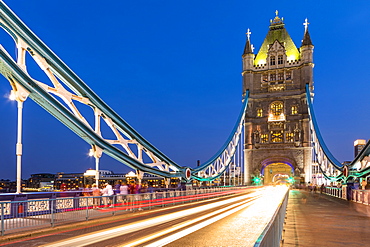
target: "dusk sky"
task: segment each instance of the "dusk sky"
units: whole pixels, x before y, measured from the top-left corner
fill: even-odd
[[[303,21],[308,18],[310,35],[314,46],[314,82],[315,90],[314,107],[320,130],[329,149],[340,162],[353,160],[353,142],[357,139],[369,139],[370,54],[369,39],[370,1],[295,1],[201,0],[173,1],[169,0],[105,1],[85,1],[8,0],[4,1],[26,24],[48,46],[102,99],[145,138],[174,161],[183,166],[195,167],[197,160],[205,162],[222,146],[231,132],[241,108],[241,59],[246,39],[246,29],[251,29],[251,41],[257,52],[266,36],[270,22],[275,16],[275,10],[279,10],[279,16],[284,17],[285,27],[298,48],[304,33]],[[24,105],[22,178],[27,179],[33,173],[82,172],[89,168],[94,168],[94,159],[88,156],[90,146],[56,119],[28,98]],[[0,80],[0,178],[15,180],[16,174],[16,157],[15,153],[17,116],[16,103],[7,99],[11,88],[9,82],[1,75]],[[112,170],[116,173],[129,172],[128,168],[104,154],[100,163],[102,169]],[[16,50],[14,43],[8,34],[1,29],[0,42],[14,58]],[[40,72],[29,58],[29,74],[36,79]]]

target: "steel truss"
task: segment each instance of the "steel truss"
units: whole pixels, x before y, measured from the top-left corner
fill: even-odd
[[[243,140],[242,123],[247,105],[247,97],[244,101],[242,112],[236,125],[228,141],[218,153],[210,161],[195,169],[178,165],[146,140],[116,113],[103,101],[49,48],[26,26],[4,2],[0,0],[0,26],[12,37],[16,44],[17,56],[16,62],[1,45],[0,50],[0,72],[10,83],[17,100],[22,102],[29,97],[92,146],[91,152],[98,160],[103,152],[135,170],[141,175],[145,172],[168,178],[173,177],[181,177],[187,180],[195,179],[202,180],[212,180],[221,176],[235,159],[234,154],[243,148],[238,148],[238,143]],[[26,56],[27,52],[49,79],[48,83],[32,78],[27,71]],[[94,115],[94,123],[90,124],[76,105],[77,102],[90,107]],[[105,139],[102,134],[101,124],[103,120],[114,134],[115,139]]]

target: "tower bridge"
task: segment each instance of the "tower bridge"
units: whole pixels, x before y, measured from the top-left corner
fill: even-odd
[[[314,95],[313,66],[313,44],[310,37],[307,19],[304,24],[303,40],[299,48],[293,42],[286,29],[282,18],[277,15],[271,20],[268,32],[258,52],[253,50],[251,33],[248,29],[246,43],[242,57],[242,103],[239,116],[229,137],[217,153],[206,162],[195,168],[178,164],[144,138],[119,115],[111,108],[48,47],[4,2],[0,0],[0,25],[14,41],[17,55],[15,60],[2,46],[0,52],[0,72],[10,82],[13,97],[18,103],[19,126],[21,126],[23,102],[29,98],[34,101],[74,132],[91,146],[91,153],[95,158],[97,171],[99,168],[99,159],[105,154],[136,170],[139,178],[145,173],[151,173],[165,178],[180,177],[187,182],[194,180],[211,181],[224,176],[242,176],[241,184],[251,184],[253,178],[262,179],[264,184],[268,184],[287,181],[294,177],[296,181],[309,182],[312,178],[312,170],[317,168],[327,181],[341,181],[345,183],[350,180],[359,178],[366,180],[370,172],[369,160],[370,148],[368,143],[355,159],[348,165],[344,166],[337,161],[327,148],[318,129],[312,104]],[[42,72],[47,76],[47,80],[32,77],[28,70],[27,64],[31,58]],[[21,127],[18,128],[17,158],[20,164],[22,154]],[[89,108],[94,117],[92,123],[76,105],[81,104]],[[104,138],[102,123],[106,124],[113,135],[112,139]],[[20,171],[16,178],[20,180]]]
[[[354,160],[344,165],[334,158],[326,146],[320,133],[314,112],[313,43],[310,37],[307,18],[305,22],[302,42],[298,48],[288,33],[283,20],[278,14],[271,20],[267,34],[258,51],[253,49],[251,31],[247,30],[247,38],[242,57],[242,102],[239,115],[228,138],[218,152],[206,162],[195,168],[176,163],[142,136],[111,108],[44,43],[27,26],[4,2],[0,0],[0,25],[15,42],[16,58],[9,55],[11,51],[0,46],[0,72],[10,83],[12,97],[18,102],[18,135],[16,149],[18,170],[17,183],[21,177],[22,137],[22,116],[23,102],[29,99],[34,101],[91,146],[90,154],[95,158],[96,171],[95,178],[99,182],[99,161],[102,155],[108,155],[124,165],[135,169],[140,181],[144,173],[154,174],[164,178],[168,182],[170,178],[179,177],[189,184],[192,180],[212,181],[222,178],[234,178],[234,185],[295,183],[322,183],[339,182],[343,184],[342,188],[333,187],[323,188],[323,193],[345,199],[347,191],[346,185],[359,180],[366,183],[370,174],[370,142],[366,143]],[[288,200],[288,188],[284,186],[247,186],[233,187],[222,186],[208,188],[195,188],[191,190],[166,190],[132,195],[92,196],[85,190],[85,196],[69,196],[67,192],[59,198],[53,193],[51,200],[44,194],[37,193],[41,198],[18,193],[5,195],[14,196],[14,200],[6,199],[0,201],[0,235],[23,228],[38,229],[62,224],[69,225],[63,229],[47,232],[41,236],[25,233],[17,236],[4,244],[24,246],[23,238],[28,244],[37,245],[51,243],[55,246],[99,244],[136,246],[148,243],[155,247],[179,240],[178,247],[196,243],[200,246],[213,245],[228,245],[236,240],[236,245],[279,246],[283,225],[295,247],[298,242],[311,243],[317,246],[334,236],[334,247],[344,238],[353,239],[368,243],[366,227],[368,220],[347,204],[303,191],[293,191],[291,199],[295,201],[284,217]],[[362,207],[369,207],[370,191],[353,190],[350,198]],[[307,230],[325,217],[332,218],[328,228],[321,224],[314,227],[320,234],[309,235]],[[33,76],[34,66],[27,66],[31,59],[46,76],[42,79]],[[80,224],[77,229],[69,229],[71,224],[92,219],[104,219],[104,223],[96,221],[85,225]],[[82,105],[89,109],[95,118],[91,121],[77,105]],[[121,218],[108,221],[106,216],[119,214]],[[217,222],[212,235],[206,227]],[[317,173],[324,177],[320,181],[312,181]],[[105,135],[104,123],[109,127],[110,135]],[[355,225],[342,224],[344,216],[347,223],[355,221]],[[235,217],[227,221],[220,220],[230,216]],[[203,228],[198,235],[190,235]],[[308,212],[310,221],[306,221]],[[288,216],[288,225],[284,223]],[[271,243],[261,244],[265,240]]]

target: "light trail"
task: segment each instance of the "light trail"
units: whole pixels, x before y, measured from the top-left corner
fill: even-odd
[[[144,246],[149,247],[153,247],[162,246],[169,243],[174,241],[191,233],[215,222],[250,205],[253,201],[244,201],[227,207],[208,214],[197,218],[192,220],[187,221],[183,223],[175,225],[168,229],[155,234],[153,234],[147,237],[121,246],[122,247],[130,247],[139,245],[172,232],[186,227],[202,220],[204,220],[215,215],[218,215],[214,217],[182,231],[165,238]]]
[[[223,211],[227,211],[214,217],[199,223],[174,234],[158,240],[152,243],[144,245],[147,247],[157,247],[166,245],[174,241],[192,233],[211,224],[243,209],[253,204],[251,210],[245,211],[242,213],[248,213],[252,215],[258,214],[262,210],[265,216],[266,222],[259,225],[263,226],[260,231],[255,231],[255,237],[251,237],[257,239],[259,235],[263,230],[268,221],[277,208],[278,204],[286,193],[288,189],[284,186],[285,187],[274,187],[276,188],[266,187],[263,192],[261,190],[262,197],[255,201],[246,203],[245,204],[241,203],[235,204],[239,206],[233,208],[229,210],[217,210],[221,212]],[[131,245],[122,245],[119,247],[128,246],[137,246],[143,243],[138,241]],[[149,242],[151,237],[147,237]],[[215,213],[211,213],[210,215]]]
[[[228,204],[233,203],[237,201],[244,200],[255,197],[259,197],[263,194],[263,190],[259,190],[249,194],[240,196],[222,201],[209,204],[190,209],[183,210],[165,215],[156,217],[152,219],[143,220],[135,223],[126,225],[124,226],[107,229],[95,233],[87,234],[83,235],[76,238],[72,238],[44,245],[45,246],[53,247],[62,246],[84,246],[92,244],[120,236],[157,225],[197,213],[214,208],[222,206]]]

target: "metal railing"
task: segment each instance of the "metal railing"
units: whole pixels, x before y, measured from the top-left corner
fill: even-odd
[[[282,235],[284,224],[289,193],[288,189],[284,197],[281,201],[278,207],[270,221],[265,228],[257,240],[254,245],[254,247],[265,247],[280,246],[280,243],[282,239]]]
[[[217,188],[210,188],[187,190],[176,190],[161,192],[137,194],[102,196],[95,197],[91,196],[56,198],[48,199],[50,198],[21,201],[0,201],[0,213],[1,217],[0,228],[1,236],[4,236],[5,232],[13,233],[21,230],[34,229],[40,229],[65,224],[72,222],[79,222],[120,214],[127,213],[135,211],[151,209],[157,207],[162,207],[208,199],[225,196],[230,194],[244,192],[247,187],[221,187]]]

